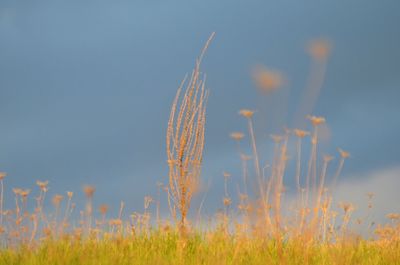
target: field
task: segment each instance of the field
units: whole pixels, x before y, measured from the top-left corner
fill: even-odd
[[[82,207],[76,204],[73,192],[69,191],[64,195],[56,194],[51,198],[52,210],[46,208],[49,185],[48,181],[38,180],[36,190],[13,188],[14,198],[7,198],[8,202],[15,199],[15,209],[3,209],[4,193],[6,187],[7,173],[0,173],[1,194],[0,209],[0,241],[2,245],[0,252],[0,264],[221,264],[400,264],[400,213],[388,213],[386,223],[379,225],[367,218],[352,220],[354,208],[351,202],[342,202],[336,206],[335,188],[340,178],[345,162],[351,156],[346,150],[338,149],[335,167],[331,166],[332,156],[319,154],[319,130],[326,122],[324,117],[309,115],[300,117],[308,122],[307,128],[284,129],[281,135],[270,135],[273,146],[272,155],[268,164],[261,163],[254,128],[254,116],[258,114],[250,109],[238,110],[238,118],[244,119],[248,126],[246,133],[233,131],[230,136],[236,145],[243,171],[241,183],[231,183],[231,173],[223,172],[225,188],[219,202],[224,209],[208,219],[200,214],[202,205],[193,208],[193,198],[201,192],[201,169],[205,144],[206,108],[209,95],[200,68],[201,62],[213,36],[212,35],[198,59],[190,76],[183,81],[173,101],[166,133],[167,162],[169,167],[169,178],[164,180],[167,184],[158,183],[158,188],[165,196],[169,211],[169,217],[160,217],[160,198],[144,197],[144,212],[130,214],[129,219],[124,219],[125,203],[121,203],[118,218],[108,218],[108,205],[92,205],[96,187],[86,185],[83,189],[86,199]],[[330,50],[329,42],[316,39],[308,49],[317,69],[311,76],[317,81],[310,83],[318,90],[324,75],[325,64]],[[260,67],[254,71],[254,80],[262,93],[272,93],[285,83],[280,73]],[[295,192],[286,197],[286,179],[294,183]],[[365,226],[368,232],[359,234],[352,230],[356,223]],[[370,193],[365,198],[371,212],[374,194]],[[231,185],[237,186],[238,194],[230,194],[227,187]],[[35,200],[35,209],[28,209],[27,200]],[[287,174],[290,160],[294,162],[292,174]],[[245,154],[247,144],[252,154]],[[80,209],[79,215],[74,213]]]

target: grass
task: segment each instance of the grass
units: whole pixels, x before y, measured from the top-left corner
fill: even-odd
[[[80,242],[68,239],[52,240],[47,240],[41,243],[39,247],[34,249],[22,245],[16,249],[2,249],[0,256],[0,264],[47,264],[51,265],[62,264],[400,264],[400,243],[379,243],[362,240],[345,242],[334,244],[310,244],[306,245],[300,241],[288,241],[283,244],[283,256],[278,255],[276,244],[273,240],[248,239],[232,236],[228,236],[221,232],[216,232],[201,234],[192,234],[183,244],[178,231],[165,233],[164,231],[153,231],[150,235],[131,238],[94,240],[90,239]]]
[[[67,190],[66,195],[56,194],[52,197],[53,211],[43,210],[49,189],[47,181],[37,181],[38,192],[35,209],[28,209],[27,202],[31,193],[30,189],[13,188],[15,209],[3,209],[3,198],[6,173],[0,172],[0,264],[206,264],[400,264],[400,214],[394,213],[386,215],[390,222],[372,229],[372,220],[356,220],[367,224],[372,236],[364,238],[351,230],[353,205],[347,202],[340,203],[338,210],[333,203],[336,183],[350,154],[338,148],[338,161],[333,168],[334,157],[326,154],[319,158],[319,129],[327,121],[323,117],[307,115],[310,131],[303,128],[284,129],[281,135],[270,135],[273,143],[272,157],[263,165],[254,129],[255,110],[241,109],[238,114],[247,120],[248,136],[241,132],[234,132],[229,135],[235,141],[242,168],[241,183],[232,183],[229,172],[223,172],[224,189],[220,204],[224,208],[205,224],[200,214],[202,204],[198,207],[196,220],[189,220],[188,215],[192,205],[192,199],[199,191],[205,131],[207,93],[200,69],[200,63],[204,53],[210,42],[212,35],[206,45],[184,90],[183,85],[179,88],[172,106],[167,131],[167,162],[169,166],[168,184],[157,183],[158,195],[156,199],[149,196],[144,197],[144,211],[132,213],[129,219],[123,220],[125,205],[122,201],[117,218],[107,218],[108,206],[104,204],[98,206],[98,216],[93,201],[96,189],[92,186],[85,186],[83,190],[87,201],[80,209],[79,220],[71,220],[78,208],[73,197],[73,192]],[[264,93],[275,93],[284,82],[280,73],[259,67],[255,73],[256,82]],[[315,64],[325,64],[330,48],[326,42],[320,41],[311,46],[310,52]],[[293,202],[287,202],[285,180],[289,178],[295,184],[297,193]],[[165,192],[171,217],[163,220],[160,216],[161,192]],[[325,71],[314,71],[312,75],[317,81],[310,81],[312,91],[318,91]],[[291,155],[295,162],[294,177],[287,174]],[[234,205],[234,194],[228,191],[230,185],[236,185],[238,205]],[[306,139],[310,141],[308,159],[303,149]],[[373,193],[368,193],[368,210],[372,208]],[[156,205],[156,221],[152,217],[151,204]],[[251,156],[242,147],[247,140]],[[293,154],[289,152],[292,141],[295,145]]]

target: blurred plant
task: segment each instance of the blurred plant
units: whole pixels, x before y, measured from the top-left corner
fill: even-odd
[[[205,89],[205,80],[200,73],[200,65],[204,54],[208,46],[214,35],[213,33],[208,40],[199,58],[197,59],[196,64],[189,81],[186,85],[186,90],[181,98],[182,88],[186,82],[186,77],[178,90],[171,109],[167,132],[167,154],[169,170],[169,189],[174,208],[178,210],[180,215],[179,227],[184,234],[186,220],[191,201],[198,188],[204,144],[204,136],[206,117],[206,104],[208,93]]]

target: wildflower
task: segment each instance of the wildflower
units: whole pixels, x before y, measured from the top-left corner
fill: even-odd
[[[153,203],[153,198],[150,196],[145,196],[144,199],[144,207],[146,210],[149,206],[152,201]]]
[[[223,177],[226,179],[230,177],[231,175],[231,174],[227,172],[223,172]]]
[[[390,213],[386,215],[387,218],[393,221],[394,220],[400,220],[400,214],[398,213]]]
[[[25,198],[29,195],[30,191],[29,189],[25,190],[20,190],[20,193],[18,193],[22,196],[21,197]]]
[[[103,204],[101,206],[100,204],[99,211],[102,215],[105,215],[107,212],[109,207],[107,206],[109,205]]]
[[[250,118],[254,115],[254,111],[247,109],[242,109],[239,111],[239,115],[240,115],[246,118]]]
[[[43,192],[46,188],[48,184],[48,181],[38,181],[40,180],[36,181],[36,183]]]
[[[321,117],[313,116],[308,115],[307,117],[311,122],[313,126],[317,126],[321,124],[325,123],[325,118]]]
[[[60,204],[63,198],[63,196],[58,194],[57,194],[52,198],[52,202],[54,206],[58,207]]]
[[[85,186],[83,190],[84,190],[85,195],[89,198],[93,197],[94,191],[95,193],[95,188],[92,186]]]
[[[313,58],[320,61],[325,60],[329,55],[331,49],[331,45],[327,40],[323,39],[318,39],[311,42],[308,47],[308,51]]]
[[[323,158],[324,162],[328,162],[334,159],[334,157],[330,155],[324,155]]]
[[[346,158],[350,157],[350,153],[343,150],[339,148],[338,149],[338,150],[340,154],[341,157],[345,159]]]
[[[15,195],[20,195],[22,191],[22,190],[18,188],[14,188],[12,189]]]
[[[297,137],[302,138],[306,137],[305,136],[309,135],[309,132],[302,130],[298,129],[294,129],[294,133]]]
[[[341,202],[339,205],[341,209],[342,208],[345,213],[346,214],[351,211],[355,209],[354,208],[352,204],[350,203],[345,202]]]
[[[69,191],[67,191],[67,195],[69,199],[71,199],[73,195],[73,192]]]
[[[270,136],[275,143],[280,143],[282,140],[282,136],[278,135],[270,135]]]
[[[240,132],[232,132],[230,135],[230,136],[233,140],[240,141],[242,138],[243,140],[244,134]]]
[[[225,197],[223,200],[223,204],[226,206],[232,205],[230,204],[232,203],[230,198],[229,197]]]
[[[240,155],[240,156],[242,160],[246,161],[251,159],[253,157],[243,154]]]
[[[253,78],[256,84],[261,91],[266,93],[277,90],[282,84],[283,82],[283,78],[282,74],[276,71],[265,68],[261,66],[258,66],[253,72]]]
[[[0,180],[1,180],[5,179],[3,178],[8,174],[4,172],[0,172]]]

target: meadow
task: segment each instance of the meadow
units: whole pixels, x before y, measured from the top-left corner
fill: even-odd
[[[202,191],[201,170],[205,145],[206,109],[208,96],[204,76],[199,67],[212,38],[212,34],[198,58],[191,74],[183,80],[172,103],[166,134],[166,161],[169,167],[168,178],[164,180],[166,185],[158,183],[158,192],[166,196],[154,198],[148,196],[144,198],[144,209],[140,212],[128,213],[129,217],[124,219],[127,211],[122,201],[118,216],[112,218],[108,216],[108,205],[94,205],[95,187],[86,185],[83,189],[87,201],[82,205],[77,205],[72,191],[54,195],[49,199],[49,182],[44,180],[38,180],[34,189],[11,188],[15,197],[5,199],[15,201],[15,208],[4,210],[4,191],[7,187],[7,176],[5,172],[0,173],[0,264],[236,264],[400,264],[400,213],[387,213],[386,223],[380,225],[367,218],[353,220],[352,215],[355,209],[351,202],[342,202],[338,205],[333,205],[341,198],[334,198],[337,184],[350,153],[338,147],[336,155],[319,154],[319,143],[320,129],[326,122],[325,117],[310,115],[300,117],[309,123],[303,128],[283,128],[281,135],[271,135],[272,157],[265,163],[261,161],[254,126],[255,111],[250,109],[238,109],[238,117],[248,122],[246,132],[231,132],[230,137],[237,147],[238,161],[242,167],[241,183],[232,183],[230,172],[223,172],[224,188],[219,203],[223,208],[210,219],[201,215],[202,204],[193,206],[193,198]],[[330,48],[329,43],[323,40],[318,40],[311,43],[308,51],[316,67],[312,75],[311,89],[318,90],[321,85]],[[278,72],[259,67],[254,72],[254,81],[262,93],[272,93],[285,83],[284,77]],[[369,231],[369,235],[356,233],[352,228],[355,224],[363,224]],[[169,218],[160,214],[161,198],[165,198],[168,206]],[[373,193],[368,193],[365,198],[369,209],[373,210]],[[294,192],[287,194],[286,182],[294,183]],[[237,187],[237,194],[230,194],[227,187],[231,185]],[[35,208],[29,209],[28,200],[34,200]],[[53,208],[45,207],[49,201]],[[288,170],[290,162],[293,170]]]

